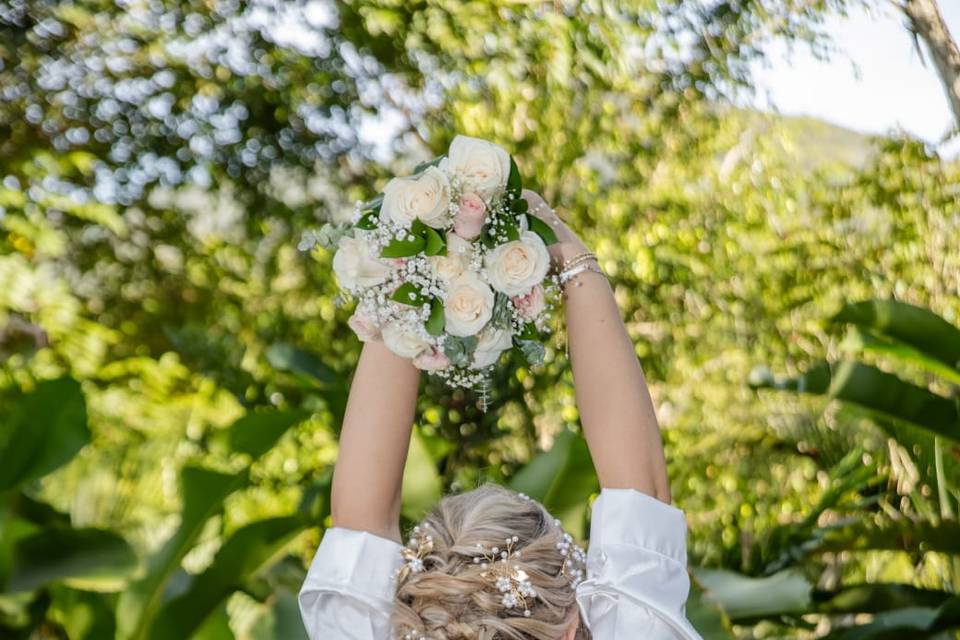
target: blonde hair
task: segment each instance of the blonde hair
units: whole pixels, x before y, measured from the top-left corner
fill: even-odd
[[[420,526],[432,535],[433,549],[423,559],[425,570],[411,574],[398,582],[392,624],[400,638],[409,633],[435,640],[560,640],[568,630],[573,619],[580,620],[574,590],[569,577],[561,572],[565,558],[558,548],[565,533],[546,510],[535,501],[493,484],[489,484],[472,491],[443,498]],[[500,595],[487,578],[482,577],[483,569],[474,562],[478,544],[488,548],[496,546],[517,535],[516,549],[523,551],[514,563],[527,573],[538,596],[529,601],[530,617],[503,608]],[[590,640],[584,624],[580,623],[575,637],[579,640]]]

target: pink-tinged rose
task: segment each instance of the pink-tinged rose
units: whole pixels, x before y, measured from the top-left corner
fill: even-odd
[[[479,236],[486,219],[486,206],[482,198],[475,193],[467,192],[460,198],[458,212],[454,218],[454,232],[464,239],[471,240]]]
[[[399,258],[387,258],[383,260],[397,271],[404,268],[409,258],[397,257]]]
[[[348,325],[356,334],[362,342],[372,341],[380,338],[380,332],[375,323],[368,317],[359,313],[354,313],[348,320]]]
[[[537,284],[526,294],[512,297],[512,301],[516,309],[526,318],[531,319],[536,317],[543,311],[545,304],[545,298],[543,286]]]
[[[433,371],[445,369],[451,365],[450,361],[444,353],[435,348],[423,351],[413,359],[414,366],[421,370],[429,371]]]

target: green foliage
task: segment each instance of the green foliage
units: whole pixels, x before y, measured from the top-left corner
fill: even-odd
[[[946,465],[942,454],[946,445],[953,454],[958,433],[957,402],[932,390],[943,385],[929,380],[922,386],[873,366],[850,360],[834,366],[822,363],[800,377],[778,380],[769,375],[758,375],[750,382],[757,387],[823,395],[863,413],[890,437],[889,477],[897,486],[886,488],[881,484],[846,483],[833,497],[852,492],[859,497],[853,508],[839,509],[836,503],[825,506],[843,515],[832,523],[811,528],[811,518],[791,531],[792,546],[773,567],[792,566],[814,572],[814,559],[822,554],[906,553],[924,563],[943,557],[952,569],[959,553],[960,530],[955,519],[959,476],[954,465]],[[957,574],[951,570],[939,576],[940,590],[912,584],[863,583],[844,586],[833,592],[817,592],[814,602],[798,603],[794,610],[763,610],[778,600],[750,592],[743,602],[737,598],[742,591],[736,584],[714,584],[717,600],[726,599],[722,607],[731,619],[795,615],[817,610],[828,614],[875,613],[873,620],[838,626],[826,638],[870,638],[929,637],[960,626],[956,605]],[[931,311],[894,300],[875,300],[845,305],[832,321],[852,324],[859,333],[857,343],[863,354],[878,355],[902,369],[913,365],[929,373],[946,372],[945,378],[952,381],[960,369],[954,353],[960,330]],[[862,448],[852,451],[835,475],[850,478],[857,473],[849,463],[866,456]],[[917,482],[936,487],[936,501],[927,498],[933,491],[915,492]],[[917,467],[912,460],[933,454],[934,465]],[[867,466],[861,475],[866,479],[877,471]],[[826,510],[817,509],[816,520],[823,520]],[[933,434],[921,440],[916,433]]]
[[[78,383],[68,377],[57,380],[42,382],[30,393],[22,396],[4,416],[0,447],[0,456],[5,462],[0,467],[0,492],[19,486],[53,471],[69,461],[91,439],[87,425],[85,402]]]

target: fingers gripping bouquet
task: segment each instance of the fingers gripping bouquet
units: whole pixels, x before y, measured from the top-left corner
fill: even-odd
[[[445,156],[419,167],[412,176],[393,178],[373,201],[358,205],[350,226],[338,228],[326,227],[318,238],[336,251],[332,263],[341,288],[357,300],[356,311],[348,322],[361,340],[381,339],[390,350],[454,385],[483,390],[489,373],[503,352],[514,348],[532,365],[543,363],[545,335],[556,284],[548,274],[550,263],[547,245],[557,241],[551,227],[528,211],[517,166],[506,151],[494,143],[457,135]]]

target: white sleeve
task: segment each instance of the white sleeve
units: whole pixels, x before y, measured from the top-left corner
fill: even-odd
[[[630,489],[603,489],[593,506],[590,542],[587,555],[587,579],[578,586],[577,597],[583,618],[596,640],[625,640],[641,637],[647,640],[700,640],[700,636],[686,618],[684,607],[690,587],[686,554],[686,523],[683,512],[654,498]]]
[[[395,593],[394,574],[402,563],[400,544],[367,532],[340,528],[331,528],[326,531],[313,560],[299,595],[301,615],[310,640],[383,640],[391,637],[389,622]]]

